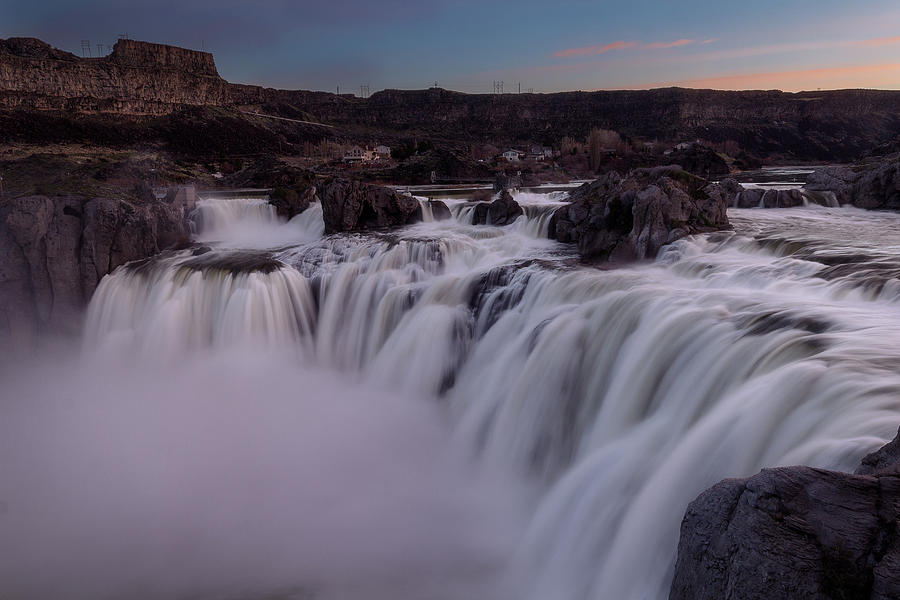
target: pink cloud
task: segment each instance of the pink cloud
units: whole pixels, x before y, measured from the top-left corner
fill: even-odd
[[[689,45],[695,43],[695,40],[689,39],[680,39],[673,42],[656,42],[642,46],[643,49],[661,49],[677,47]]]
[[[573,48],[559,51],[553,54],[554,57],[566,57],[581,56],[598,55],[613,50],[618,50],[630,48],[637,46],[636,42],[617,41],[604,45],[596,45],[579,48]]]
[[[900,43],[900,36],[893,37],[889,37],[869,39],[856,42],[853,45],[868,47],[876,47],[896,44]]]
[[[645,50],[652,50],[672,48],[690,45],[697,43],[694,39],[679,39],[672,42],[655,42],[647,44],[642,44],[632,41],[618,41],[603,45],[596,45],[579,48],[574,48],[558,51],[553,54],[554,57],[576,57],[598,55],[614,50],[620,50],[632,48],[637,48]],[[714,42],[714,38],[699,43],[704,44]]]

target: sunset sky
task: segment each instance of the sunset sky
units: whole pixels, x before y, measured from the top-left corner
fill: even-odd
[[[132,1],[4,0],[0,5],[0,37],[33,36],[80,55],[80,39],[111,46],[121,33],[139,39],[213,51],[221,75],[231,81],[294,89],[316,89],[358,93],[362,83],[374,91],[385,88],[423,88],[434,84],[466,92],[491,92],[493,80],[504,80],[504,91],[549,91],[663,87],[673,85],[704,88],[809,90],[865,87],[900,90],[900,4],[895,0],[849,2],[845,0],[726,2],[695,1],[572,1],[402,0],[319,2],[280,0],[198,0]]]

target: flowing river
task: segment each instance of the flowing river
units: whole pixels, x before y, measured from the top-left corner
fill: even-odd
[[[823,207],[729,210],[734,230],[685,239],[666,247],[656,261],[608,270],[580,265],[570,248],[546,239],[548,218],[567,193],[520,193],[526,215],[508,227],[472,226],[470,203],[450,203],[452,219],[425,222],[388,233],[325,235],[317,204],[286,224],[261,200],[205,200],[195,213],[197,248],[125,266],[103,279],[88,309],[82,348],[2,372],[8,397],[0,408],[0,579],[12,598],[112,598],[663,599],[671,581],[681,518],[689,501],[722,478],[751,475],[765,466],[803,464],[847,471],[896,433],[900,405],[900,215]]]

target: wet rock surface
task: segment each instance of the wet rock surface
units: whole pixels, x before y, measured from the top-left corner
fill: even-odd
[[[316,198],[317,190],[315,186],[309,186],[298,190],[287,188],[276,188],[270,196],[269,202],[275,209],[278,216],[288,220],[305,211]]]
[[[551,219],[549,236],[562,242],[575,243],[584,259],[630,260],[655,257],[662,246],[692,234],[730,228],[726,214],[726,193],[720,189],[718,184],[711,185],[705,180],[672,166],[649,169],[637,169],[623,179],[613,171],[575,190],[570,197],[571,203],[558,209]]]
[[[507,190],[503,190],[497,199],[489,203],[481,203],[476,206],[473,211],[473,225],[485,224],[501,226],[508,225],[524,214],[523,210]]]
[[[671,600],[839,598],[887,599],[900,597],[900,539],[897,528],[900,517],[900,433],[894,441],[864,459],[855,475],[805,467],[767,468],[751,478],[722,481],[699,496],[689,505],[682,524],[675,573],[670,593]]]
[[[318,196],[322,204],[325,233],[376,229],[406,225],[421,220],[421,207],[414,197],[401,194],[390,188],[344,179],[333,179],[317,186]]]
[[[840,205],[851,204],[860,208],[880,210],[900,210],[900,154],[893,154],[876,160],[847,167],[839,166],[832,166],[817,170],[809,175],[804,190],[811,192],[833,193]]]

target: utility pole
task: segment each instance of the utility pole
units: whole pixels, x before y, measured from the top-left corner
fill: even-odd
[[[82,57],[91,57],[91,49],[89,40],[81,40]]]
[[[518,93],[521,94],[521,82],[519,82],[518,85]]]
[[[340,87],[338,84],[336,90],[336,95],[340,95]]]

